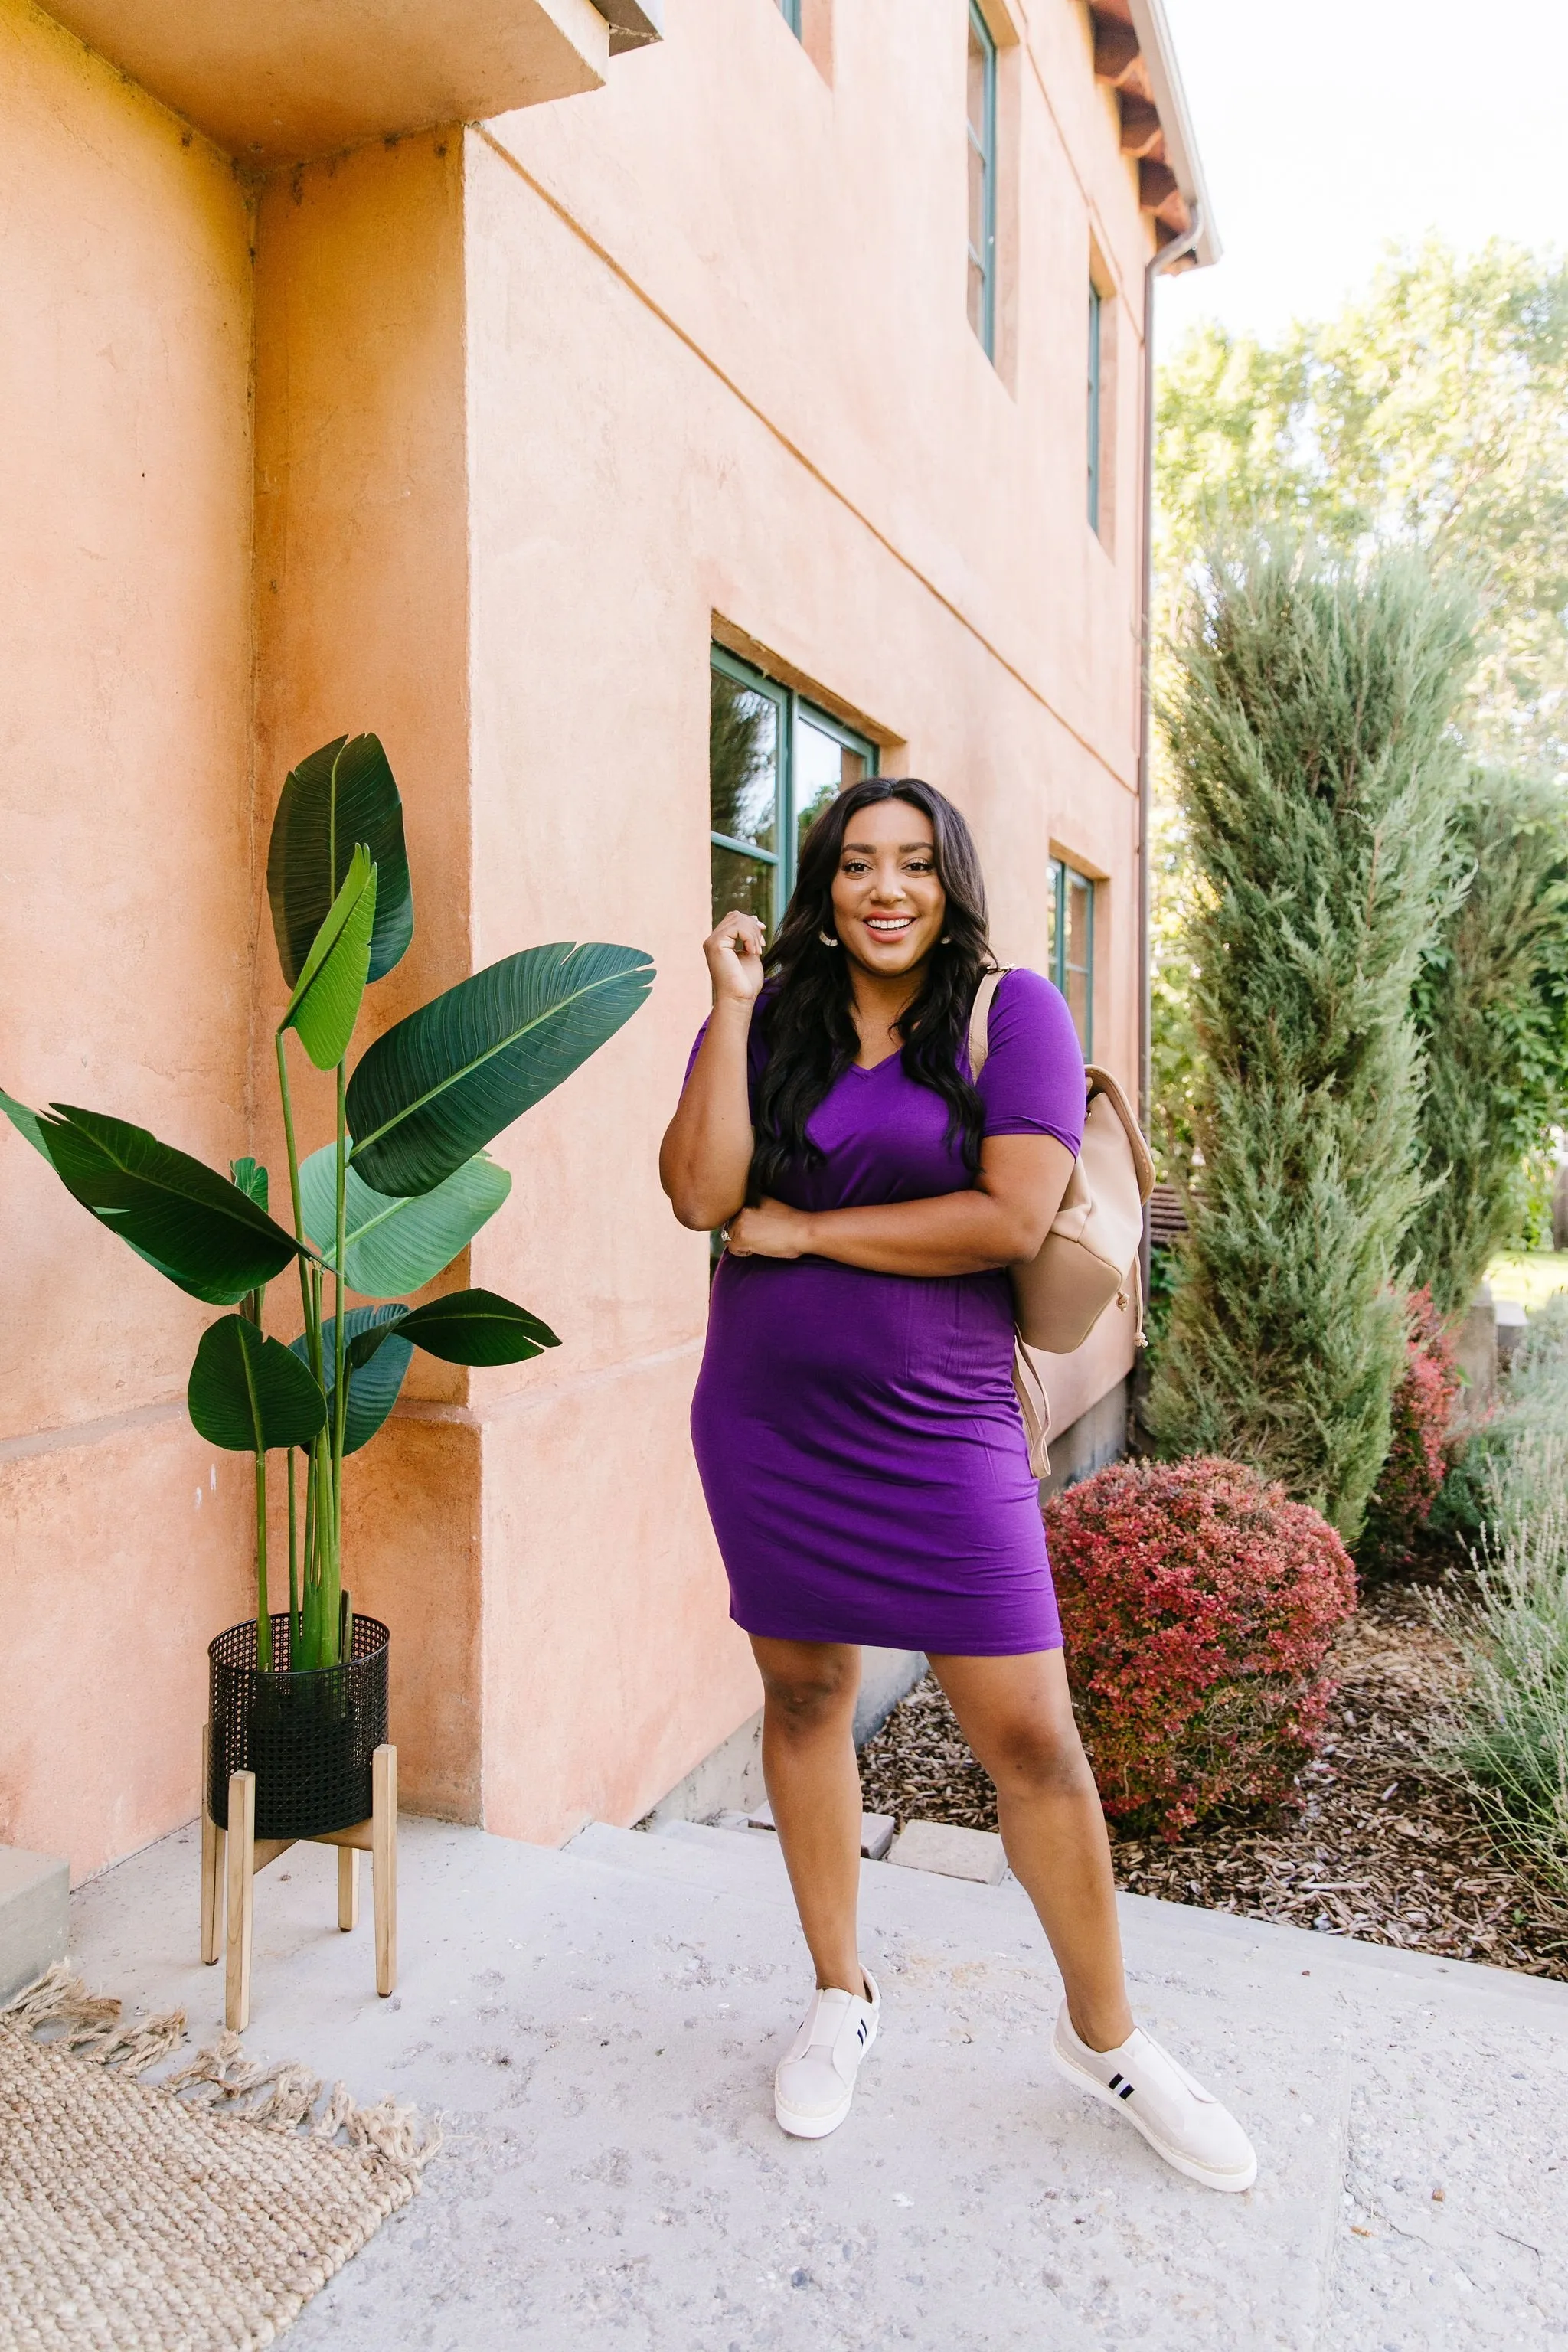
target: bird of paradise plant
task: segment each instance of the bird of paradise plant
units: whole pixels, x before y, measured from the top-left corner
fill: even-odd
[[[652,984],[653,965],[639,950],[606,944],[539,946],[507,957],[455,985],[384,1032],[348,1071],[348,1054],[366,989],[395,968],[414,936],[413,901],[399,793],[380,740],[369,733],[327,743],[288,775],[270,835],[267,887],[288,1000],[275,1039],[292,1232],[272,1219],[268,1171],[248,1156],[233,1160],[227,1178],[124,1119],[58,1102],[37,1113],[0,1090],[0,1107],[85,1209],[182,1291],[232,1309],[203,1334],[186,1389],[191,1421],[210,1444],[255,1456],[258,1666],[275,1666],[268,1559],[268,1454],[287,1455],[289,1669],[331,1667],[352,1654],[352,1612],[342,1576],[342,1465],[380,1430],[396,1402],[414,1349],[469,1367],[520,1362],[559,1342],[539,1317],[485,1289],[464,1289],[412,1307],[405,1297],[443,1274],[509,1195],[510,1178],[484,1148],[603,1045],[635,1012]],[[288,1060],[290,1034],[316,1069],[335,1075],[334,1139],[300,1160]],[[268,1286],[294,1267],[303,1328],[287,1346],[262,1329]],[[373,1302],[349,1308],[347,1292]]]

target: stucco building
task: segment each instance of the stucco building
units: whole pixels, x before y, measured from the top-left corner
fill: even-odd
[[[1152,256],[1189,231],[1201,192],[1158,0],[307,0],[195,16],[162,0],[0,0],[0,451],[5,510],[0,1085],[128,1116],[218,1167],[246,1150],[279,1164],[266,1080],[280,996],[262,887],[268,822],[287,767],[333,734],[378,731],[405,799],[419,929],[372,1011],[384,1022],[508,950],[547,939],[614,939],[653,951],[660,981],[637,1020],[496,1147],[517,1178],[510,1208],[474,1243],[468,1276],[544,1314],[565,1344],[516,1370],[459,1374],[420,1358],[394,1422],[355,1465],[349,1538],[356,1602],[390,1621],[404,1793],[414,1807],[551,1842],[591,1816],[633,1821],[752,1716],[758,1690],[726,1597],[685,1433],[706,1308],[707,1250],[668,1213],[654,1155],[706,997],[700,946],[712,898],[775,907],[802,817],[845,778],[879,765],[941,782],[977,825],[1002,950],[1061,979],[1099,1061],[1136,1080],[1143,320]],[[249,1467],[203,1444],[184,1416],[184,1381],[207,1311],[174,1292],[82,1213],[5,1128],[0,1327],[0,1839],[102,1864],[194,1812],[206,1639],[249,1609]],[[1125,1334],[1108,1332],[1061,1370],[1059,1427],[1114,1395],[1129,1367]],[[748,748],[709,775],[713,711]],[[310,1144],[329,1131],[321,1089],[303,1112]]]

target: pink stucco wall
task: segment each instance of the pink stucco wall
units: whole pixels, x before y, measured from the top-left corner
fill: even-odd
[[[414,942],[401,964],[367,996],[359,1045],[473,969],[468,756],[468,535],[461,133],[375,145],[275,178],[260,194],[257,234],[257,475],[256,593],[258,806],[262,844],[289,767],[324,740],[369,730],[381,734],[403,794],[416,916]],[[346,1574],[357,1606],[393,1625],[393,1696],[404,1802],[468,1821],[480,1818],[482,1597],[478,1535],[479,1452],[463,1372],[418,1356],[406,1386],[407,1400],[447,1411],[451,1427],[402,1414],[350,1469]],[[263,917],[257,975],[258,1148],[275,1170],[286,1166],[272,1066],[272,1031],[285,999],[269,927]],[[294,1053],[291,1063],[301,1150],[330,1140],[332,1085]],[[280,1337],[299,1329],[299,1303],[281,1284],[273,1290]]]
[[[629,1819],[757,1703],[741,1643],[719,1621],[721,1586],[681,1433],[706,1311],[706,1246],[676,1228],[656,1184],[654,1148],[706,1001],[708,646],[717,622],[884,737],[884,766],[922,772],[956,794],[978,824],[1004,951],[1039,961],[1052,849],[1102,876],[1097,1053],[1131,1082],[1135,1071],[1136,310],[1147,240],[1075,13],[1064,11],[1053,107],[1022,53],[1003,58],[1021,133],[1003,373],[989,364],[966,326],[963,282],[962,11],[911,4],[895,58],[861,12],[839,12],[831,89],[773,10],[686,0],[663,49],[637,58],[592,107],[533,109],[469,135],[468,271],[471,438],[475,925],[481,958],[552,930],[626,939],[653,950],[664,979],[636,1028],[516,1133],[520,1206],[475,1244],[477,1276],[560,1317],[571,1344],[541,1363],[475,1382],[486,1433],[487,1594],[501,1580],[515,1622],[552,1638],[486,1640],[487,1819],[528,1834],[563,1835],[587,1805]],[[1119,286],[1113,430],[1123,449],[1105,543],[1087,523],[1083,388],[1090,237]],[[1062,1428],[1128,1369],[1124,1328],[1062,1367],[1052,1399]],[[540,1481],[541,1445],[577,1475]],[[631,1510],[647,1528],[629,1561],[621,1544]]]
[[[61,1099],[129,1117],[219,1163],[245,1142],[250,954],[250,324],[248,209],[226,161],[27,6],[0,0],[0,197],[5,325],[0,339],[0,506],[8,519],[0,604],[6,680],[0,700],[0,1084],[30,1103]],[[8,1124],[0,1132],[5,1239],[0,1280],[0,1841],[70,1851],[79,1870],[138,1843],[191,1811],[205,1701],[203,1640],[244,1606],[248,1472],[198,1442],[184,1416],[184,1383],[206,1311],[174,1290],[85,1216]]]
[[[247,195],[226,160],[17,0],[0,0],[0,195],[15,330],[0,348],[0,463],[29,559],[0,578],[16,675],[2,720],[9,887],[0,910],[1,1084],[133,1115],[217,1164],[245,1148],[282,1167],[269,1072],[279,989],[261,882],[267,830],[287,766],[332,733],[374,727],[386,741],[406,804],[418,925],[414,950],[369,1005],[363,1039],[478,964],[550,938],[617,939],[652,950],[661,981],[631,1026],[497,1145],[516,1188],[457,1275],[518,1297],[562,1331],[562,1349],[514,1371],[466,1375],[419,1360],[403,1408],[350,1478],[350,1577],[356,1603],[393,1622],[403,1787],[414,1805],[542,1840],[643,1811],[755,1707],[756,1678],[726,1603],[684,1430],[705,1315],[706,1248],[676,1226],[656,1184],[656,1149],[705,999],[708,648],[715,630],[870,728],[885,759],[952,790],[980,831],[1003,951],[1038,963],[1052,851],[1101,877],[1096,1057],[1133,1076],[1138,307],[1148,236],[1077,6],[1037,5],[1032,45],[1003,51],[999,364],[970,334],[963,304],[963,9],[931,0],[880,12],[814,0],[806,47],[763,0],[670,0],[666,44],[619,61],[603,92],[277,173]],[[183,1419],[183,1382],[205,1316],[95,1229],[7,1128],[0,1157],[13,1243],[0,1269],[0,1839],[60,1849],[89,1868],[193,1811],[204,1638],[247,1606],[248,1468],[200,1447]],[[1084,340],[1090,252],[1110,299],[1109,521],[1097,539],[1085,516]],[[1065,1366],[1053,1400],[1064,1425],[1127,1369],[1120,1333]],[[326,1089],[300,1073],[302,1140],[326,1139]]]

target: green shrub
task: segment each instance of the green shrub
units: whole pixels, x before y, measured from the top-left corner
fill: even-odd
[[[1410,1234],[1418,1273],[1445,1317],[1462,1311],[1496,1252],[1519,1236],[1526,1210],[1527,1160],[1568,1098],[1568,816],[1558,787],[1515,774],[1475,771],[1453,814],[1450,852],[1460,890],[1422,960],[1413,1000],[1426,1065],[1426,1089],[1417,1133],[1418,1161],[1429,1188]]]
[[[1191,1229],[1151,1399],[1151,1423],[1163,1451],[1244,1460],[1321,1511],[1352,1541],[1389,1447],[1391,1395],[1405,1366],[1405,1310],[1395,1285],[1421,1187],[1413,1163],[1420,1101],[1420,1057],[1411,1011],[1411,990],[1437,919],[1456,765],[1444,731],[1469,660],[1468,607],[1407,555],[1383,555],[1364,568],[1304,546],[1258,538],[1202,572],[1175,651],[1176,685],[1163,713],[1198,877],[1191,933],[1193,1018],[1201,1060],[1193,1125],[1200,1172],[1187,1200]]]
[[[1450,1423],[1461,1384],[1450,1334],[1437,1314],[1429,1291],[1423,1288],[1409,1295],[1405,1367],[1391,1402],[1391,1444],[1369,1504],[1355,1560],[1363,1575],[1390,1575],[1409,1565],[1417,1539],[1426,1527],[1448,1470]]]
[[[1533,1320],[1499,1411],[1466,1448],[1465,1469],[1479,1504],[1484,1528],[1476,1552],[1477,1591],[1473,1600],[1449,1594],[1437,1612],[1464,1655],[1470,1681],[1440,1759],[1463,1775],[1504,1843],[1521,1849],[1568,1892],[1568,1301],[1554,1301]]]
[[[1331,1638],[1354,1604],[1354,1571],[1342,1542],[1319,1515],[1237,1463],[1199,1459],[1172,1465],[1114,1463],[1050,1499],[1046,1515],[1075,1706],[1108,1817],[1169,1841],[1220,1807],[1287,1802],[1322,1740],[1332,1686],[1322,1672]]]

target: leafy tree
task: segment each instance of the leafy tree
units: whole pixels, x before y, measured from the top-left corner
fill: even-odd
[[[1415,252],[1392,253],[1366,292],[1330,321],[1294,325],[1272,343],[1206,325],[1191,333],[1162,373],[1158,449],[1162,575],[1168,611],[1179,597],[1181,578],[1221,521],[1288,520],[1347,552],[1396,542],[1423,548],[1436,568],[1458,567],[1481,595],[1488,625],[1462,725],[1477,751],[1516,763],[1568,772],[1568,266],[1497,240],[1466,259],[1432,239]]]
[[[1154,801],[1151,834],[1152,1132],[1150,1139],[1160,1179],[1184,1187],[1192,1179],[1199,1055],[1192,1019],[1192,933],[1200,886],[1189,852],[1185,818],[1180,807],[1166,795]]]
[[[1388,258],[1365,294],[1329,321],[1295,325],[1272,341],[1198,328],[1162,372],[1158,450],[1160,604],[1167,634],[1215,530],[1261,520],[1310,532],[1349,556],[1405,545],[1476,584],[1483,620],[1479,664],[1455,717],[1474,759],[1490,771],[1471,777],[1457,815],[1448,913],[1420,972],[1415,1006],[1432,1078],[1417,1136],[1418,1166],[1434,1189],[1412,1230],[1419,1270],[1445,1312],[1462,1305],[1489,1250],[1517,1230],[1523,1190],[1521,1161],[1568,1103],[1568,1034],[1562,996],[1568,918],[1562,891],[1559,791],[1529,784],[1520,769],[1568,782],[1568,265],[1499,242],[1463,260],[1436,242]],[[1181,1181],[1195,1147],[1192,1106],[1203,1081],[1192,1002],[1205,930],[1194,906],[1205,879],[1185,851],[1184,820],[1160,774],[1152,863],[1155,1138],[1170,1174]],[[1159,655],[1167,688],[1173,655]]]
[[[1459,887],[1417,973],[1414,1003],[1426,1062],[1426,1091],[1417,1138],[1419,1166],[1430,1187],[1411,1231],[1419,1279],[1430,1287],[1438,1312],[1452,1316],[1468,1303],[1491,1256],[1520,1232],[1527,1155],[1549,1123],[1562,1118],[1568,1087],[1568,817],[1559,788],[1527,776],[1475,771],[1453,816],[1450,856]]]
[[[1191,1006],[1200,1056],[1192,1121],[1203,1181],[1190,1191],[1184,1269],[1154,1377],[1149,1420],[1163,1451],[1240,1458],[1317,1507],[1352,1541],[1389,1444],[1391,1395],[1405,1364],[1405,1314],[1392,1286],[1421,1193],[1415,1165],[1421,1075],[1411,991],[1436,921],[1453,786],[1448,720],[1470,659],[1468,605],[1457,592],[1434,585],[1419,557],[1391,552],[1363,564],[1305,543],[1254,538],[1197,574],[1182,624],[1164,717],[1195,872]]]

